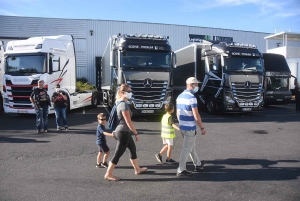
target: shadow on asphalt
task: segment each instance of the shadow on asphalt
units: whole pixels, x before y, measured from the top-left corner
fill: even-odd
[[[300,116],[300,112],[295,112],[295,104],[288,105],[270,106],[266,107],[263,112],[251,113],[232,113],[211,115],[204,112],[200,112],[203,121],[209,123],[221,123],[256,122],[278,122],[282,123],[287,122],[299,122]],[[82,108],[77,109],[70,111],[67,115],[68,124],[72,131],[79,134],[94,134],[94,129],[96,128],[90,129],[93,131],[86,130],[82,130],[78,129],[82,125],[94,123],[97,125],[96,119],[96,115],[101,112],[108,114],[105,108],[100,106],[96,108],[87,107],[85,110],[86,112],[84,115]],[[2,113],[0,116],[0,130],[22,130],[22,131],[35,129],[35,115],[17,114],[6,114]],[[136,123],[141,122],[161,122],[161,116],[156,115],[154,116],[133,116],[132,120]],[[49,128],[55,128],[55,118],[54,114],[50,114],[48,118]],[[158,133],[161,131],[155,130],[142,130],[141,128],[141,132],[149,133],[150,132]],[[254,133],[261,134],[267,134],[263,131],[257,131]],[[179,123],[178,122],[174,113],[173,115],[175,123]],[[22,126],[18,126],[17,122],[22,121]],[[77,126],[77,130],[75,129]]]
[[[51,141],[40,141],[33,139],[16,138],[2,137],[0,137],[0,143],[48,143]]]
[[[282,168],[282,164],[286,166],[288,162],[289,163],[299,163],[299,160],[282,160],[274,161],[262,159],[234,159],[217,160],[213,161],[205,161],[205,166],[201,172],[193,172],[193,176],[189,177],[176,177],[176,170],[179,164],[169,165],[159,165],[147,166],[148,170],[144,175],[154,175],[161,176],[161,178],[152,178],[122,179],[122,181],[151,182],[176,181],[174,180],[195,181],[209,181],[216,182],[239,181],[271,181],[278,180],[276,181],[293,180],[297,179],[300,175],[300,167],[283,167]],[[173,169],[174,173],[166,172],[168,173],[156,173],[155,169],[156,170],[167,170]],[[116,169],[132,169],[132,166],[117,166]],[[187,170],[193,170],[193,166],[190,161],[187,165]],[[232,166],[239,166],[235,167],[230,168]],[[276,167],[276,165],[280,167]]]

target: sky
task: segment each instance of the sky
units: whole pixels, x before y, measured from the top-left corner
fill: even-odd
[[[110,20],[142,22],[170,24],[194,26],[228,29],[269,33],[277,33],[283,31],[300,32],[300,0],[139,0],[141,1],[133,0],[59,0],[0,0],[0,15],[11,16],[41,17],[50,18],[89,19],[102,20]]]

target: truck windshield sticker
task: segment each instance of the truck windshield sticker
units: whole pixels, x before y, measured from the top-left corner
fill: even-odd
[[[158,50],[165,50],[164,46],[154,46],[140,45],[128,45],[128,48],[133,49],[143,49]]]
[[[14,45],[14,48],[20,48],[31,47],[35,47],[35,44],[23,44],[21,45]]]

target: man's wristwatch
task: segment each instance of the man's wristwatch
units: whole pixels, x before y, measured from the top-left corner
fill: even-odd
[[[201,127],[203,128],[199,128],[202,130],[204,130],[204,127]]]

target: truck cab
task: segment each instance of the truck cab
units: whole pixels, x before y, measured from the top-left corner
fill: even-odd
[[[291,76],[291,72],[289,67],[284,56],[279,54],[269,53],[264,53],[263,55],[265,76],[264,77],[264,101],[265,105],[270,105],[287,104],[291,101],[292,95],[292,94],[289,87],[289,83]]]
[[[35,114],[35,109],[29,98],[34,88],[38,86],[37,82],[41,79],[45,81],[45,87],[47,90],[50,97],[55,90],[55,84],[61,84],[61,90],[63,90],[67,93],[68,101],[68,109],[73,109],[86,106],[92,104],[94,95],[90,92],[78,93],[76,90],[76,66],[75,51],[73,41],[73,37],[70,35],[60,35],[58,36],[33,37],[26,40],[10,41],[7,45],[5,55],[5,71],[3,83],[4,111],[7,113],[22,113]],[[53,107],[50,107],[49,113],[54,113]]]
[[[205,75],[200,77],[200,81],[204,81],[200,89],[200,99],[206,106],[207,111],[214,114],[216,110],[220,110],[224,112],[238,112],[259,111],[263,111],[263,98],[262,94],[263,74],[263,70],[262,55],[254,45],[248,44],[236,43],[216,42],[214,40],[211,50],[202,52],[205,59]]]
[[[213,114],[217,112],[218,110],[224,112],[240,112],[263,111],[263,98],[262,94],[263,90],[263,69],[262,56],[255,46],[250,44],[234,43],[230,43],[215,41],[208,41],[204,40],[200,42],[192,44],[175,52],[177,56],[178,65],[174,73],[174,80],[180,80],[184,80],[191,76],[195,77],[200,81],[199,90],[195,95],[208,112]],[[185,86],[185,82],[181,81],[181,83],[176,83],[175,85]]]
[[[133,113],[142,115],[149,114],[161,114],[165,112],[164,105],[172,100],[172,76],[173,68],[176,67],[175,62],[175,56],[168,41],[168,37],[146,34],[120,34],[112,36],[109,40],[109,50],[106,51],[102,59],[102,84],[101,88],[103,92],[103,103],[111,107],[112,107],[114,103],[117,90],[121,84],[129,84],[133,92],[133,96],[129,104]]]

